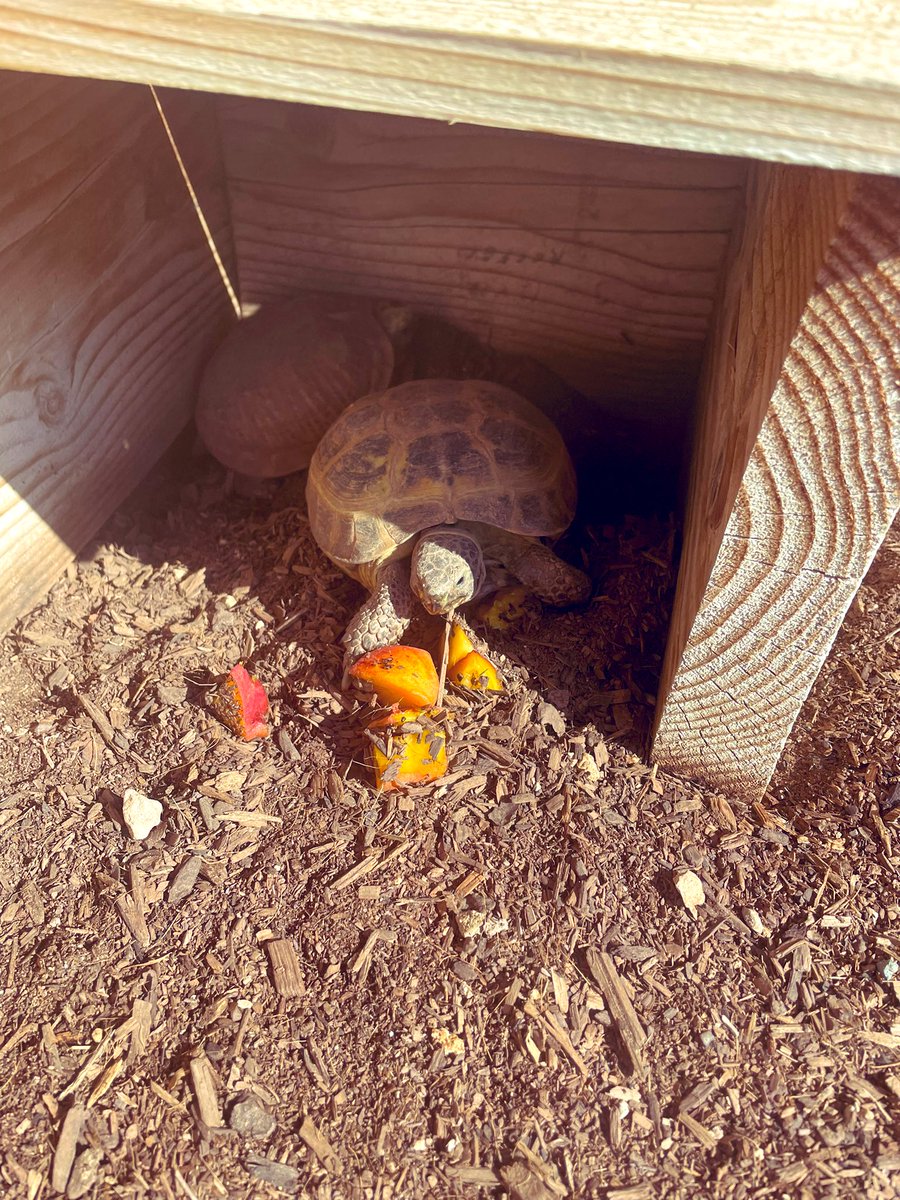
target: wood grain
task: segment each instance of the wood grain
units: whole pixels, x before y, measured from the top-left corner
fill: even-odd
[[[900,180],[812,178],[800,182],[775,175],[768,180],[749,226],[749,248],[738,258],[725,308],[731,312],[737,342],[720,326],[707,380],[707,404],[718,402],[726,417],[701,424],[682,574],[654,749],[659,763],[751,797],[764,790],[797,714],[827,654],[846,611],[900,504]],[[788,348],[768,410],[765,401],[774,364],[806,285],[806,275],[830,227],[835,232]],[[785,188],[793,189],[797,231],[808,229],[809,243],[799,257],[774,238],[790,231],[772,218],[784,210]],[[704,535],[717,553],[704,587]],[[720,545],[716,536],[723,509],[729,515]],[[741,479],[733,504],[727,500],[735,479]],[[753,444],[743,471],[744,446]]]
[[[3,357],[0,366],[0,631],[30,607],[149,468],[190,416],[200,364],[228,321],[229,304],[146,87],[35,76],[0,75],[0,151],[5,167],[0,184],[0,276],[7,301],[2,310]],[[226,211],[215,132],[215,115],[207,97],[164,97],[176,119],[215,228],[224,231]]]
[[[300,286],[355,291],[392,298],[454,322],[501,350],[533,354],[582,391],[636,409],[661,428],[681,425],[696,382],[717,280],[747,168],[743,162],[468,126],[444,127],[428,121],[226,98],[219,107],[243,300],[257,303],[291,294]]]
[[[728,262],[715,308],[698,393],[679,576],[659,694],[662,709],[703,598],[751,454],[799,322],[828,249],[836,235],[855,179],[849,174],[755,164],[749,174],[744,212],[734,226]]]
[[[508,0],[492,4],[371,0],[308,0],[299,19],[296,0],[119,0],[114,6],[103,0],[32,0],[0,7],[0,66],[118,79],[598,138],[881,172],[900,172],[900,15],[896,4],[868,0],[823,6],[814,0],[717,0],[688,4],[674,0],[622,3],[611,0],[531,0],[526,7]]]

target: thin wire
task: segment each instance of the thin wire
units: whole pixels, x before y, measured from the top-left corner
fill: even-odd
[[[194,209],[226,291],[236,314],[239,320],[242,316],[241,305],[216,245],[213,235],[202,209],[155,88],[151,83],[149,87],[163,126],[193,205]]]

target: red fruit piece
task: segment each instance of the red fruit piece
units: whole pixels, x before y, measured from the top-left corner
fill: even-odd
[[[269,707],[267,694],[259,679],[248,672],[242,663],[238,663],[228,672],[208,699],[208,706],[226,727],[245,741],[269,737],[269,728],[265,718]]]

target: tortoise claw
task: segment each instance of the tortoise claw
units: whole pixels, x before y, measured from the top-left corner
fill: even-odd
[[[345,693],[355,693],[364,695],[371,694],[373,690],[372,684],[368,681],[360,679],[350,675],[350,670],[356,661],[361,655],[348,655],[344,657],[341,685],[341,691]]]

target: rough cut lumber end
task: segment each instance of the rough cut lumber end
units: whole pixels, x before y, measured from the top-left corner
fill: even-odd
[[[772,180],[748,254],[738,257],[722,308],[732,321],[717,330],[707,368],[705,405],[697,435],[683,564],[662,688],[653,755],[661,765],[750,797],[765,789],[788,734],[832,644],[845,613],[900,504],[900,180],[857,179],[841,211],[841,179],[836,176],[830,194],[812,189],[797,199],[796,215],[814,243],[834,220],[834,233],[790,343],[767,410],[769,340],[783,335],[794,289],[791,246],[772,244]],[[728,495],[728,474],[740,481],[721,541],[717,536],[714,496]],[[765,414],[743,471],[742,448],[760,412]],[[768,297],[757,288],[767,276],[780,286]],[[714,557],[710,573],[703,575],[704,561]]]

